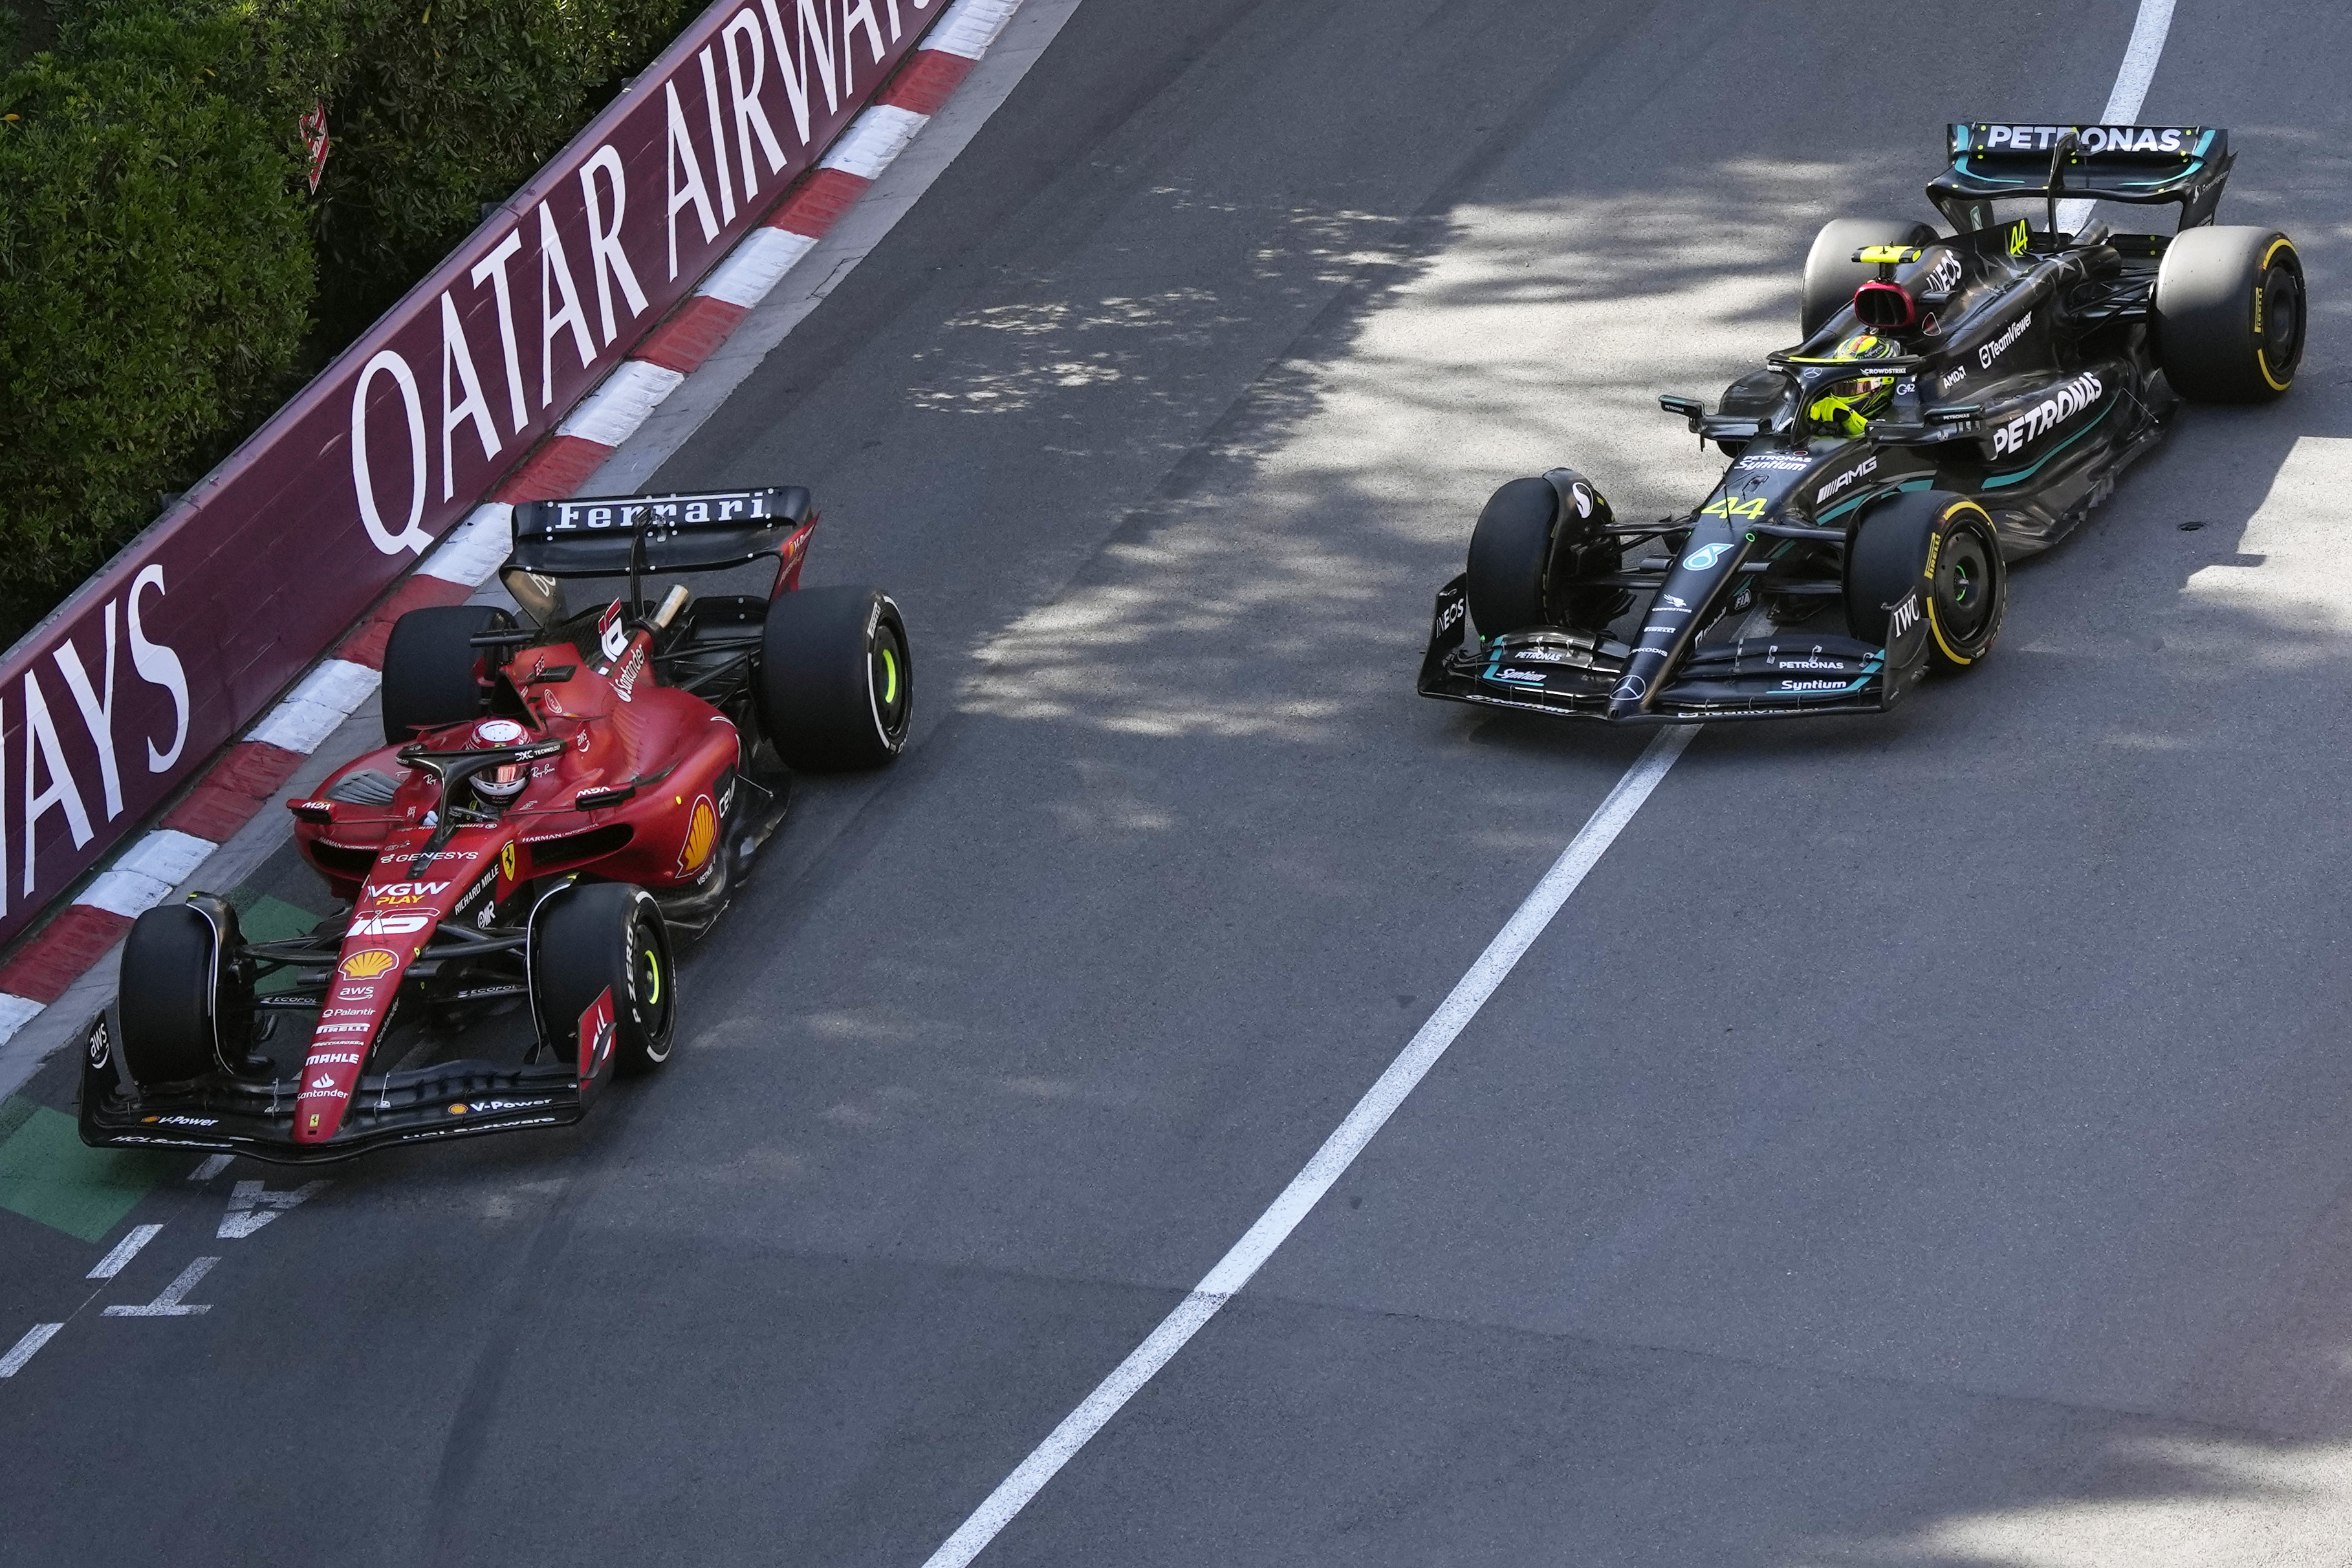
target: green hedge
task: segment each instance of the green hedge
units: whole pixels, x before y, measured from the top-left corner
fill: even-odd
[[[191,483],[477,225],[483,205],[507,196],[667,42],[697,7],[688,0],[656,0],[622,11],[617,0],[19,0],[33,9],[0,16],[0,645],[12,640],[155,515],[159,494]],[[298,118],[319,99],[326,102],[334,145],[316,197],[303,181]]]

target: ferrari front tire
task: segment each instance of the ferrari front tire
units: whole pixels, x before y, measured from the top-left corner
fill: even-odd
[[[1885,218],[1840,218],[1824,225],[1812,243],[1804,267],[1801,296],[1801,333],[1808,341],[1851,302],[1861,284],[1879,275],[1874,264],[1853,262],[1853,253],[1865,247],[1885,245],[1926,246],[1940,237],[1933,227],[1923,223]]]
[[[2174,391],[2193,402],[2254,403],[2275,399],[2291,386],[2304,349],[2307,313],[2303,270],[2293,242],[2281,232],[2259,226],[2235,226],[2191,228],[2173,236],[2159,264],[2151,319],[2157,358]]]
[[[1971,668],[1990,652],[2006,614],[2006,571],[1991,519],[1976,500],[1948,492],[1926,490],[1901,493],[1872,508],[1858,523],[1848,545],[1843,594],[1849,629],[1855,637],[1887,648],[1889,665],[1908,664],[1922,647],[1930,666],[1946,670]]]
[[[832,587],[790,591],[770,605],[765,620],[757,684],[761,716],[777,754],[790,767],[806,773],[878,768],[902,752],[910,728],[913,695],[910,648],[902,616],[889,596],[869,587]]]
[[[673,1053],[677,1011],[677,986],[667,923],[652,896],[643,889],[625,883],[581,884],[555,896],[538,918],[530,933],[531,981],[542,1037],[562,1058],[577,1048],[583,1019],[611,992],[614,1034],[613,1048],[619,1073],[644,1074],[664,1066]]]
[[[185,902],[155,906],[139,916],[125,942],[119,974],[118,1016],[122,1057],[134,1082],[142,1085],[182,1082],[211,1073],[221,1063],[222,1028],[239,1025],[234,954],[221,952],[224,935],[204,911]],[[234,929],[226,934],[231,942],[237,939]]]

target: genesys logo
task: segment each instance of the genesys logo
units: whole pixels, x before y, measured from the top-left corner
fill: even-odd
[[[2086,372],[2063,385],[2055,393],[1996,427],[1992,434],[1995,458],[2011,453],[2097,403],[2105,392],[2097,374]]]

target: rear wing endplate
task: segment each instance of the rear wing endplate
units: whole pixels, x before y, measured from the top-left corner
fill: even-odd
[[[2234,155],[2228,149],[2226,130],[2208,127],[2098,125],[2040,125],[1975,122],[1947,127],[1951,166],[1926,187],[1929,199],[1961,233],[1995,227],[1992,202],[2004,199],[2081,197],[2138,205],[2178,204],[2182,209],[2178,226],[2183,230],[2212,222]],[[2053,172],[2053,151],[2069,131],[2076,136],[2078,151]]]

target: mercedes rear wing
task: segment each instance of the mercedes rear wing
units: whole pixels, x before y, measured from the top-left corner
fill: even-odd
[[[2235,154],[2229,152],[2227,131],[2210,127],[2097,125],[2035,125],[1977,122],[1948,126],[1951,166],[1926,187],[1929,198],[1959,233],[1995,227],[1994,200],[2078,197],[2141,205],[2179,204],[2179,229],[2211,223]]]

